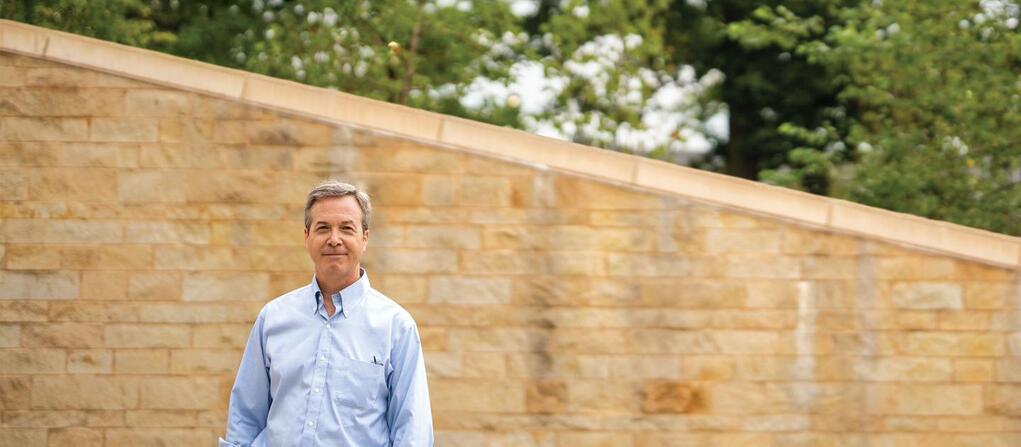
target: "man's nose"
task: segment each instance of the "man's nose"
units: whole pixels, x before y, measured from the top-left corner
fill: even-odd
[[[331,245],[340,245],[342,244],[342,240],[340,236],[340,232],[337,230],[331,230],[330,235],[328,239],[328,243]]]

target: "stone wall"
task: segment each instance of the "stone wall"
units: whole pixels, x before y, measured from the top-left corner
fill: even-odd
[[[366,261],[374,285],[406,307],[419,323],[426,354],[438,446],[971,446],[1021,446],[1021,337],[1018,333],[1021,296],[1016,271],[906,249],[865,238],[833,234],[776,219],[415,142],[9,53],[0,55],[0,446],[211,445],[223,429],[230,386],[252,321],[266,300],[310,281],[310,265],[302,245],[302,205],[306,191],[321,179],[336,177],[367,187],[378,207]]]

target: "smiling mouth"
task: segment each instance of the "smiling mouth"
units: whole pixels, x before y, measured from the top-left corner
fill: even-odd
[[[347,256],[347,254],[337,253],[327,253],[325,254],[322,255],[324,256],[332,257]]]

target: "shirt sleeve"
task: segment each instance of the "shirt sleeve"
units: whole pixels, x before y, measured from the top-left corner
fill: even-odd
[[[433,428],[426,373],[420,339],[415,323],[408,315],[404,317],[408,320],[397,327],[401,328],[396,334],[390,358],[392,369],[386,381],[390,391],[387,412],[387,420],[390,432],[390,442],[392,447],[416,446],[433,446]]]
[[[262,310],[252,328],[231,393],[226,438],[220,445],[236,446],[241,447],[250,446],[265,428],[271,401],[268,361],[265,355],[264,340],[265,309]]]

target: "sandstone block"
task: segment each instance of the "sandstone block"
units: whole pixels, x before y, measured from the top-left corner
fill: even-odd
[[[294,164],[293,157],[294,148],[285,146],[225,146],[217,148],[223,161],[224,166],[229,169],[254,169],[278,171],[284,171],[291,170]],[[176,130],[177,134],[168,134],[169,123],[161,121],[161,140],[165,141],[169,138],[180,139],[186,139],[186,141],[205,141],[207,133],[203,125],[208,123],[196,123],[192,121],[185,121],[177,125],[182,130]],[[286,202],[289,195],[281,195],[281,199]],[[178,121],[170,121],[174,124]]]
[[[192,273],[185,276],[182,287],[182,299],[186,301],[204,301],[257,300],[262,301],[266,299],[268,284],[268,275],[264,273]]]
[[[106,430],[105,447],[158,446],[188,446],[211,445],[217,442],[218,432],[223,429],[198,429],[194,428],[180,429],[161,428],[155,429],[129,428],[114,428]]]
[[[78,118],[47,118],[9,117],[0,117],[0,140],[11,141],[87,141],[89,133],[89,128],[86,120]]]
[[[91,118],[90,141],[99,142],[157,142],[159,138],[158,120],[153,118]]]
[[[0,230],[0,236],[9,243],[36,243],[55,244],[68,243],[72,244],[79,243],[95,244],[100,243],[118,243],[122,241],[122,229],[119,223],[108,221],[52,220],[40,219],[8,219]]]
[[[42,428],[48,428],[53,429],[83,425],[85,422],[85,414],[83,411],[71,410],[37,410],[35,411],[13,411],[5,413],[5,424],[7,427]]]
[[[190,327],[175,325],[136,324],[114,324],[105,326],[105,343],[107,347],[118,348],[172,348],[189,347],[191,339]]]
[[[641,391],[639,386],[632,382],[607,381],[573,380],[568,384],[568,411],[583,413],[604,413],[637,412],[641,404]]]
[[[953,260],[932,256],[893,256],[891,257],[878,257],[874,262],[876,277],[880,279],[903,280],[945,280],[956,277],[956,270]]]
[[[453,378],[462,377],[462,362],[460,353],[440,352],[425,352],[426,360],[425,364],[428,377],[449,378]]]
[[[732,257],[727,260],[727,276],[731,278],[786,278],[791,279],[801,277],[801,263],[798,258],[784,257],[777,257]]]
[[[12,245],[6,251],[6,265],[8,269],[17,270],[51,270],[60,268],[61,252],[45,245]]]
[[[708,334],[720,353],[732,354],[776,354],[784,351],[782,345],[784,341],[777,332],[765,331],[717,331],[711,334]]]
[[[103,447],[104,434],[102,429],[81,427],[69,427],[49,430],[48,445],[55,446],[97,447]]]
[[[0,300],[0,321],[5,322],[41,322],[47,320],[47,303],[43,302],[21,301],[6,301]],[[1,274],[0,278],[4,278]]]
[[[730,253],[740,254],[745,253],[759,253],[776,254],[781,251],[782,234],[779,230],[756,229],[733,229],[711,228],[706,230],[702,248],[707,253],[715,254]]]
[[[357,166],[361,161],[359,151],[347,146],[328,146],[326,147],[302,147],[292,151],[294,169],[303,172],[319,173],[336,172],[348,172],[355,171]],[[318,175],[316,180],[295,187],[306,192],[320,179]],[[375,195],[372,199],[375,203]]]
[[[90,168],[60,168],[58,169],[40,169],[32,171],[29,182],[29,196],[35,200],[46,200],[63,201],[74,200],[92,202],[115,202],[117,196],[116,177],[110,169]]]
[[[457,269],[458,257],[455,252],[446,250],[403,250],[394,249],[383,252],[370,253],[367,259],[363,258],[366,263],[372,266],[374,271],[389,273],[454,273]]]
[[[430,286],[427,279],[414,275],[403,275],[375,274],[372,278],[373,287],[381,291],[387,296],[401,304],[409,303],[418,303],[425,302],[430,292]]]
[[[274,202],[276,190],[276,178],[272,173],[239,171],[229,172],[220,171],[217,175],[208,175],[202,172],[191,172],[185,175],[187,186],[186,197],[189,202],[208,202],[245,203]]]
[[[132,427],[173,427],[190,428],[198,425],[196,412],[188,410],[132,410],[125,413],[125,425]]]
[[[31,376],[27,375],[20,376],[14,375],[5,375],[0,377],[0,409],[7,410],[28,410],[31,406]]]
[[[178,270],[191,271],[214,270],[228,270],[237,269],[239,264],[235,261],[233,249],[227,247],[219,247],[207,246],[203,247],[183,246],[168,246],[160,249],[160,256],[155,257],[155,270]]]
[[[1012,417],[1021,416],[1021,387],[1014,385],[992,385],[985,388],[984,399],[986,411],[996,414]]]
[[[360,166],[365,170],[376,172],[399,172],[443,174],[456,174],[464,172],[465,156],[452,151],[445,151],[417,144],[410,144],[396,141],[383,147],[360,149],[359,154]],[[484,173],[489,171],[468,171],[476,173]]]
[[[136,168],[139,164],[138,159],[139,147],[134,144],[122,144],[75,142],[62,144],[59,147],[59,164],[64,167],[93,168]]]
[[[485,352],[533,352],[545,344],[548,337],[547,331],[529,328],[503,328],[479,329],[453,328],[448,331],[449,348],[454,351]]]
[[[911,355],[966,357],[995,357],[1003,355],[1006,350],[1006,344],[1003,336],[996,333],[961,333],[939,332],[915,332],[906,334],[904,352]]]
[[[170,371],[175,374],[198,375],[223,374],[230,374],[236,371],[241,360],[241,352],[235,349],[226,350],[210,349],[191,349],[187,350],[172,350],[170,360]]]
[[[21,326],[14,324],[0,324],[0,348],[11,348],[18,347],[20,343],[21,333]]]
[[[4,169],[0,171],[0,194],[7,200],[27,200],[29,197],[29,174],[23,170],[12,170]],[[0,158],[3,158],[3,153],[0,151]]]
[[[192,168],[209,169],[225,167],[219,151],[211,150],[203,145],[173,144],[141,144],[139,151],[139,166],[143,168]],[[181,174],[173,172],[165,173],[177,182],[177,186],[182,186]]]
[[[679,277],[687,275],[689,267],[688,259],[674,256],[656,256],[633,254],[611,254],[607,257],[608,273],[611,276],[654,276]]]
[[[646,413],[687,413],[697,397],[696,390],[689,385],[681,382],[663,381],[645,381],[642,386],[642,411]]]
[[[159,349],[119,349],[114,351],[114,369],[117,374],[164,374],[169,373],[169,354],[167,350]]]
[[[566,411],[568,395],[566,382],[559,380],[541,380],[531,382],[526,385],[526,408],[529,413],[542,413],[551,414]]]
[[[19,89],[1,89],[0,94],[5,98],[0,103],[0,115],[19,116],[83,117],[92,116],[108,116],[117,114],[122,111],[121,101],[124,95],[119,91],[87,92],[80,89],[70,88],[23,88]]]
[[[851,237],[814,231],[803,230],[792,228],[784,228],[783,233],[783,252],[789,254],[824,255],[857,255],[860,251],[860,241]]]
[[[91,376],[39,376],[33,379],[32,398],[33,408],[50,409],[117,410],[136,407],[138,400],[138,385],[134,379],[115,377]]]
[[[982,387],[978,385],[956,385],[878,384],[867,386],[867,410],[872,414],[895,415],[945,415],[949,416],[964,415],[976,415],[982,412],[983,406]]]
[[[31,447],[47,447],[47,430],[43,429],[7,429],[0,432],[0,445],[8,446]]]
[[[446,176],[428,176],[423,178],[422,183],[422,192],[423,204],[427,206],[450,206],[454,205],[454,192],[455,194],[454,180]]]
[[[460,377],[469,378],[484,378],[491,379],[507,377],[507,363],[505,354],[498,352],[474,352],[463,356],[461,364],[461,373]]]
[[[122,300],[126,298],[126,289],[128,273],[123,271],[86,271],[82,273],[82,281],[80,298],[94,300]]]
[[[260,145],[286,145],[290,146],[305,145],[327,145],[331,143],[332,137],[332,130],[328,125],[301,121],[292,118],[291,120],[268,121],[246,121],[244,131],[248,143]]]
[[[246,246],[255,245],[297,247],[303,244],[302,224],[298,221],[239,222],[235,221],[213,221],[212,226],[212,243],[217,244]],[[375,238],[376,230],[372,231],[371,246],[377,246]]]
[[[961,285],[951,283],[935,283],[923,282],[913,283],[898,283],[893,286],[891,293],[891,300],[894,306],[899,308],[920,309],[962,309],[963,305]]]
[[[138,310],[135,304],[123,302],[84,302],[76,300],[73,301],[64,301],[51,303],[48,314],[50,322],[70,321],[88,323],[115,322],[129,322],[138,320]]]
[[[231,309],[228,305],[212,304],[153,303],[141,305],[139,312],[139,321],[155,323],[205,323],[235,321],[238,318],[232,318]]]
[[[0,283],[5,284],[0,290],[0,300],[13,299],[30,299],[55,300],[74,299],[79,295],[79,278],[77,272],[57,271],[50,272],[42,271],[0,271]]]
[[[943,330],[949,330],[954,331],[958,330],[985,331],[990,329],[991,321],[991,315],[989,312],[951,311],[941,312],[939,316],[939,328]]]
[[[156,203],[184,203],[186,199],[186,184],[182,182],[179,174],[169,171],[139,171],[137,172],[118,172],[117,176],[118,192],[118,199],[123,203],[137,203],[141,204]]]
[[[613,432],[559,432],[557,435],[557,446],[562,447],[574,446],[581,447],[630,447],[633,445],[631,433]]]
[[[503,207],[511,205],[512,193],[510,179],[499,177],[462,177],[457,180],[457,203],[462,206],[475,207]]]
[[[86,348],[103,346],[103,330],[102,325],[82,323],[49,323],[44,325],[34,324],[23,325],[22,334],[22,346],[33,348],[46,348],[50,347],[65,348]]]
[[[64,372],[66,356],[64,350],[52,349],[5,349],[0,351],[0,374],[48,374]]]
[[[742,308],[752,292],[738,282],[722,281],[659,279],[642,282],[640,291],[642,304],[661,307],[671,307],[701,309],[735,309]],[[756,287],[754,290],[762,291]]]
[[[113,355],[111,351],[107,350],[79,350],[69,352],[67,367],[69,373],[78,374],[108,374],[113,372]]]
[[[22,68],[11,66],[0,66],[0,86],[5,87],[23,87],[26,83],[26,70]]]
[[[804,258],[802,266],[803,277],[809,279],[853,279],[857,278],[859,269],[857,259],[848,257],[829,257],[814,256]]]
[[[430,394],[432,398],[432,405],[435,410],[440,412],[451,411],[485,412],[522,412],[526,410],[524,385],[519,382],[484,380],[470,381],[438,379],[430,381]]]
[[[419,226],[409,227],[405,230],[405,246],[409,248],[463,249],[478,249],[481,244],[481,237],[479,229],[472,227],[453,227],[445,225],[444,226],[434,227]]]
[[[933,358],[891,357],[889,358],[880,358],[875,361],[864,360],[853,365],[856,376],[862,379],[872,381],[903,382],[925,382],[930,381],[947,382],[951,380],[953,371],[950,359]]]
[[[1006,282],[974,282],[972,283],[966,283],[964,291],[964,303],[966,308],[972,309],[995,310],[1003,309],[1012,300],[1013,296],[1017,293],[1013,284]]]
[[[184,92],[158,89],[132,89],[127,91],[124,98],[126,113],[132,116],[152,117],[175,116],[187,114],[191,111],[190,95]]]
[[[194,326],[193,335],[194,340],[193,345],[198,348],[222,348],[243,349],[246,343],[252,324],[221,324],[204,324]],[[252,313],[250,321],[254,322],[256,315]]]
[[[189,377],[164,377],[162,378],[146,378],[141,380],[139,385],[140,395],[140,407],[144,409],[198,410],[218,407],[221,403],[220,380],[215,378]]]
[[[959,382],[989,382],[993,380],[994,374],[994,363],[992,360],[980,359],[965,359],[959,358],[953,360],[954,371],[953,372],[953,380]]]
[[[448,277],[434,276],[429,279],[429,302],[436,303],[471,304],[510,304],[511,283],[509,279],[503,278]]]
[[[557,176],[554,180],[554,187],[557,206],[567,208],[571,207],[603,210],[641,210],[660,209],[664,207],[664,203],[660,198],[650,194],[631,190],[619,187],[567,176]]]

